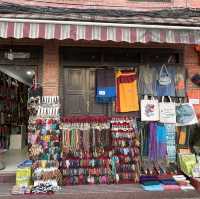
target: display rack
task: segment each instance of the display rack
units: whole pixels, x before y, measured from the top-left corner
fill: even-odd
[[[65,117],[62,122],[63,138],[63,143],[62,166],[62,171],[64,178],[64,185],[87,184],[103,184],[112,182],[111,170],[109,162],[110,133],[110,127],[109,118],[104,116],[87,116],[85,117]]]
[[[112,156],[111,160],[112,168],[112,172],[113,176],[115,176],[117,182],[122,183],[135,183],[139,181],[139,163],[140,159],[139,158],[140,154],[139,145],[139,141],[137,137],[137,132],[135,126],[136,122],[134,118],[125,116],[115,116],[117,117],[112,117],[111,123],[112,143]]]
[[[33,159],[33,176],[34,186],[32,192],[35,193],[41,192],[50,187],[51,187],[51,191],[55,191],[59,189],[59,187],[62,183],[62,175],[59,169],[60,156],[61,152],[61,145],[60,145],[62,137],[61,136],[61,132],[59,127],[60,121],[59,110],[60,106],[59,97],[57,96],[45,96],[41,97],[31,98],[29,102],[30,117],[29,120],[29,140],[28,138],[29,146],[29,156],[32,161]]]

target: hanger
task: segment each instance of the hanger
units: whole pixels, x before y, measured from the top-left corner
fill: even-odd
[[[168,59],[167,63],[169,64],[172,63],[173,64],[175,60],[174,59],[173,55],[171,55]]]

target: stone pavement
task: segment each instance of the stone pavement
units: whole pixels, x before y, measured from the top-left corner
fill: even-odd
[[[180,191],[172,192],[174,191],[154,192],[147,192],[143,191],[139,185],[126,184],[112,185],[89,185],[69,186],[63,187],[61,191],[57,193],[50,195],[11,195],[10,193],[12,188],[12,184],[7,184],[3,183],[5,184],[0,184],[0,199],[27,199],[25,198],[34,199],[89,199],[162,199],[200,199],[200,193],[199,193],[195,191],[190,191],[186,192]]]

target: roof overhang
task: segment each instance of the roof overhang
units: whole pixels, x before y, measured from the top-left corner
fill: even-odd
[[[163,43],[169,43],[192,44],[200,44],[200,27],[184,26],[174,26],[158,25],[136,24],[107,23],[98,22],[76,21],[68,21],[46,20],[23,19],[9,18],[0,18],[0,38],[14,38],[19,39],[23,38],[38,39],[51,39],[64,40],[69,39],[77,41],[80,40],[94,41],[92,40],[103,41],[123,42],[134,43],[146,43],[150,42]]]

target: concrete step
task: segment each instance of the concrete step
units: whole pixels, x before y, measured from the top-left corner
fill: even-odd
[[[16,180],[16,173],[14,172],[0,172],[0,183],[6,183],[15,184]]]
[[[120,185],[88,185],[70,186],[62,187],[61,191],[51,195],[15,195],[11,195],[12,186],[14,186],[12,184],[0,183],[0,199],[36,199],[92,199],[198,199],[200,198],[200,194],[198,192],[194,191],[182,192],[184,191],[174,191],[152,192],[146,192],[141,189],[140,186],[136,185],[129,185],[131,184],[125,185],[126,184]]]

